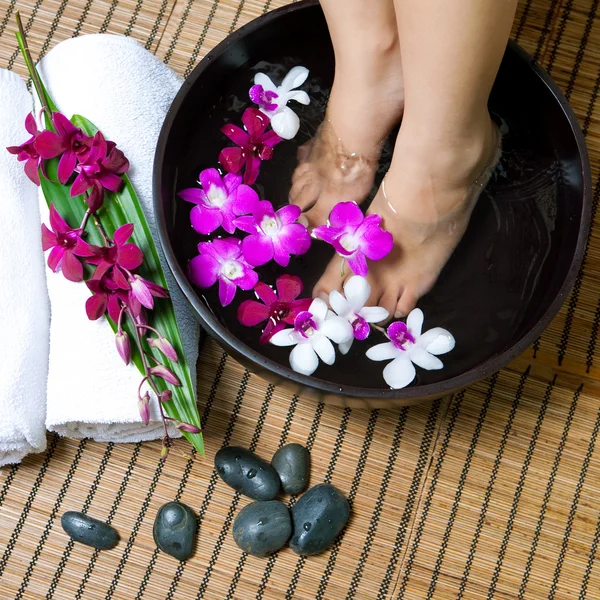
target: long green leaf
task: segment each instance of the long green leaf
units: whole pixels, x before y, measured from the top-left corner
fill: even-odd
[[[171,417],[194,425],[200,428],[200,421],[196,405],[192,378],[185,356],[180,332],[176,320],[172,304],[169,300],[156,299],[156,309],[151,314],[151,325],[169,339],[178,354],[179,362],[174,363],[165,358],[161,353],[144,342],[145,349],[174,372],[183,384],[179,387],[168,386],[161,378],[155,378],[159,390],[172,389],[172,400],[163,404],[166,414]],[[140,275],[164,287],[168,287],[162,269],[156,247],[138,199],[129,179],[124,175],[125,185],[117,195],[106,191],[104,204],[96,216],[106,232],[111,238],[118,227],[126,223],[134,223],[132,239],[144,252],[144,262],[138,270]],[[56,177],[57,159],[47,163],[46,171],[49,178],[41,176],[41,185],[47,204],[53,203],[58,211],[71,227],[77,227],[82,221],[87,207],[83,195],[71,199],[69,187],[59,184]],[[93,136],[97,129],[92,123],[83,117],[76,115],[70,120],[88,135]],[[86,242],[102,245],[102,238],[90,221],[86,229]],[[204,454],[202,434],[183,433],[199,453]],[[135,331],[128,318],[124,327],[131,339],[135,341]],[[142,374],[144,372],[139,352],[135,352],[132,359]],[[116,324],[109,319],[112,328],[116,331]]]

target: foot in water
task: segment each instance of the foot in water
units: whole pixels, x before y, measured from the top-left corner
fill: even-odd
[[[391,166],[367,213],[377,213],[383,218],[382,227],[391,232],[394,238],[394,247],[389,255],[380,261],[370,263],[368,278],[372,291],[368,304],[383,306],[395,318],[406,316],[415,306],[419,298],[428,292],[436,281],[441,271],[465,233],[472,212],[481,193],[487,184],[499,160],[501,152],[501,139],[497,128],[486,112],[481,124],[472,128],[467,137],[453,139],[445,145],[436,135],[429,140],[413,135],[409,128],[402,127],[397,141]],[[324,297],[334,289],[341,290],[345,279],[352,274],[346,266],[345,278],[341,276],[341,257],[335,255],[313,290],[314,297]]]

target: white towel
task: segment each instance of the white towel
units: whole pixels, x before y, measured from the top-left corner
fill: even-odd
[[[0,237],[0,329],[2,336],[0,343],[0,466],[20,461],[27,453],[43,451],[46,447],[46,434],[44,424],[46,409],[46,382],[48,366],[49,308],[42,251],[36,186],[28,179],[23,170],[23,164],[5,150],[6,146],[19,145],[29,137],[24,128],[25,117],[33,108],[33,102],[24,82],[17,74],[0,69],[0,222],[2,229]]]
[[[199,327],[192,315],[165,262],[156,233],[152,202],[152,171],[154,152],[161,125],[172,101],[183,80],[134,40],[119,36],[96,34],[66,40],[57,45],[40,63],[39,70],[50,95],[61,112],[70,118],[75,113],[83,115],[99,127],[108,139],[115,141],[129,159],[131,166],[129,174],[143,207],[157,246],[174,304],[188,362],[195,384],[195,368],[198,352]],[[105,319],[94,322],[87,320],[84,305],[89,293],[85,284],[74,284],[47,270],[48,286],[52,310],[48,388],[47,429],[72,437],[91,437],[100,441],[130,442],[162,437],[162,426],[156,401],[152,403],[150,424],[144,427],[138,414],[137,391],[141,376],[134,366],[125,367],[115,349],[113,332]],[[180,433],[170,426],[173,437]]]

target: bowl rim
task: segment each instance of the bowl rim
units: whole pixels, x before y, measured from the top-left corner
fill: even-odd
[[[534,75],[541,79],[560,105],[567,119],[578,149],[583,179],[583,195],[581,220],[577,241],[569,269],[558,294],[535,325],[528,330],[514,345],[459,375],[439,382],[397,390],[384,388],[372,388],[334,383],[323,379],[298,373],[256,351],[234,336],[221,324],[199,298],[178,261],[170,241],[161,199],[162,177],[162,167],[168,139],[175,119],[190,90],[213,60],[227,51],[230,47],[248,34],[290,13],[319,5],[319,0],[300,0],[299,2],[276,9],[249,22],[222,41],[203,58],[183,83],[168,111],[159,135],[153,165],[153,203],[160,241],[167,262],[179,287],[192,306],[203,326],[215,335],[218,341],[228,352],[241,355],[257,368],[265,369],[304,388],[310,388],[318,392],[350,398],[376,399],[393,401],[440,397],[471,384],[497,371],[521,354],[539,337],[559,311],[576,279],[584,256],[590,227],[592,186],[591,172],[585,138],[574,113],[565,96],[550,76],[527,52],[511,39],[507,46],[522,60],[528,63]]]

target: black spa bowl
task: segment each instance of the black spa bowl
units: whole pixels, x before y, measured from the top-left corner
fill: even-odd
[[[444,370],[429,372],[418,369],[414,384],[402,390],[389,390],[382,378],[383,363],[370,362],[363,354],[369,346],[385,340],[377,332],[367,342],[355,343],[349,356],[337,358],[334,367],[321,366],[310,378],[289,369],[289,349],[258,345],[260,330],[240,326],[235,317],[238,304],[252,295],[239,291],[230,309],[221,309],[214,290],[200,290],[187,281],[186,268],[202,238],[189,226],[190,205],[177,197],[178,190],[195,185],[200,169],[217,166],[219,149],[230,144],[219,130],[225,122],[239,123],[255,72],[264,71],[278,83],[290,67],[304,64],[311,72],[303,87],[311,96],[311,106],[294,106],[302,122],[297,139],[279,144],[272,160],[264,163],[255,189],[277,206],[286,203],[298,145],[311,137],[322,118],[334,71],[333,53],[323,14],[316,1],[298,2],[259,18],[228,37],[202,60],[185,82],[170,109],[160,134],[154,165],[154,200],[161,242],[171,270],[203,327],[236,359],[267,380],[326,402],[350,406],[380,407],[410,404],[450,393],[496,371],[525,350],[538,337],[558,311],[574,281],[582,260],[590,222],[590,172],[584,140],[571,108],[550,77],[517,44],[509,43],[490,101],[490,108],[503,132],[503,157],[492,180],[477,204],[468,230],[433,290],[418,303],[425,313],[425,327],[444,326],[455,335],[457,347],[443,358]],[[331,256],[331,249],[317,241],[306,256],[293,260],[287,271],[301,276],[308,292]],[[393,133],[383,151],[378,181],[389,165],[394,137]],[[259,269],[260,277],[272,284],[284,270],[267,267]]]

